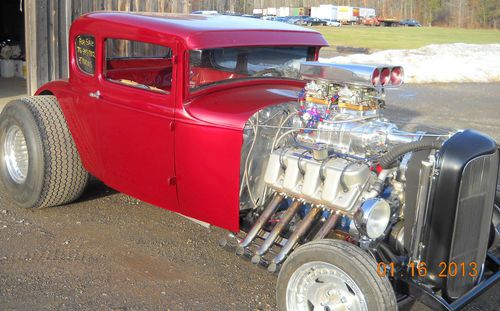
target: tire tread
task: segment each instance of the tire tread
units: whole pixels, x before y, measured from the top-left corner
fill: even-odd
[[[42,191],[40,197],[33,207],[38,208],[48,207],[61,205],[69,203],[79,198],[85,189],[89,178],[89,175],[82,165],[79,155],[68,127],[63,113],[55,96],[47,96],[35,96],[22,98],[21,101],[31,112],[36,122],[40,133],[44,159],[44,178]]]

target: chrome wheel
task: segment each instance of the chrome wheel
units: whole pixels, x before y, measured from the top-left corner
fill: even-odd
[[[5,137],[4,146],[4,159],[8,173],[14,182],[21,184],[25,182],[28,173],[29,163],[29,157],[27,144],[23,133],[20,127],[15,124],[8,129]]]
[[[287,310],[292,311],[312,310],[317,311],[321,310],[326,311],[342,310],[359,311],[368,310],[367,304],[364,296],[357,284],[353,281],[351,277],[338,267],[332,264],[317,261],[304,264],[293,273],[288,283],[286,291],[286,304]]]

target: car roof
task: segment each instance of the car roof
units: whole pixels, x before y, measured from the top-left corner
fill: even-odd
[[[314,46],[325,46],[329,44],[319,32],[293,25],[270,21],[240,17],[220,15],[177,14],[117,12],[92,12],[80,17],[73,23],[72,30],[76,32],[93,31],[97,32],[104,36],[112,37],[121,35],[123,40],[128,35],[133,34],[156,35],[159,39],[158,33],[178,38],[188,49],[197,49],[236,46],[293,46],[297,45]]]

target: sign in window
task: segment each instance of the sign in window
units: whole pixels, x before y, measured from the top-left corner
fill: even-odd
[[[95,71],[95,60],[96,56],[95,51],[95,37],[88,35],[81,35],[76,37],[75,47],[76,51],[76,61],[80,70],[88,74],[93,75]]]

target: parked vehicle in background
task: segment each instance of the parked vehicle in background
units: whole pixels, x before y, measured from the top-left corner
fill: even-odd
[[[325,26],[327,22],[318,18],[305,17],[307,18],[302,18],[295,21],[294,24],[304,26]]]
[[[399,22],[400,27],[401,26],[414,27],[420,27],[422,26],[419,22],[414,19],[404,19]]]
[[[0,112],[0,179],[12,201],[21,207],[36,209],[67,204],[81,197],[91,174],[112,188],[143,201],[228,231],[220,240],[221,246],[277,275],[276,301],[281,311],[330,310],[395,311],[417,299],[437,310],[458,310],[500,279],[500,262],[496,251],[500,245],[500,192],[497,183],[500,151],[494,139],[473,129],[422,131],[427,125],[408,133],[383,116],[386,89],[403,85],[404,72],[401,66],[382,65],[336,64],[318,62],[319,50],[329,44],[319,32],[304,27],[221,15],[173,15],[150,13],[96,12],[79,17],[71,27],[68,40],[69,78],[44,84],[34,95],[12,101]],[[34,212],[34,216],[47,217],[55,213]]]
[[[338,13],[338,7],[334,5],[328,4],[324,5],[320,5],[319,7],[312,7],[311,10],[311,17],[314,17],[327,20],[338,20],[337,11]]]
[[[202,10],[197,10],[199,11],[194,11],[190,14],[206,15],[217,15],[219,14],[218,11]]]
[[[338,27],[342,26],[342,23],[338,22],[340,21],[334,20],[324,20],[326,24],[326,26]]]
[[[374,8],[355,7],[339,6],[332,4],[322,4],[316,7],[311,7],[310,14],[311,17],[315,17],[324,20],[333,20],[338,21],[344,24],[356,24],[360,23],[361,19],[368,16],[376,16],[376,12]]]
[[[378,20],[376,16],[367,16],[361,20],[361,24],[368,26],[378,26],[380,25]]]
[[[241,17],[250,18],[260,19],[262,17],[258,15],[244,14],[245,15],[241,15]]]
[[[383,27],[387,26],[388,27],[395,27],[399,25],[399,20],[394,18],[378,17],[377,17],[380,26]]]
[[[264,9],[264,15],[273,16],[277,17],[278,15],[279,17],[279,10],[276,8],[266,8],[268,9]]]
[[[276,17],[272,20],[278,22],[286,23],[288,22],[288,18],[284,17]]]
[[[368,16],[375,16],[377,15],[375,9],[373,8],[367,8],[362,7],[359,11],[359,15],[360,21],[364,18]]]
[[[357,18],[354,14],[354,8],[349,6],[338,6],[337,13],[337,20],[344,24],[353,24],[356,22]],[[357,11],[358,13],[359,16],[359,7]]]
[[[299,20],[306,19],[310,17],[308,16],[301,15],[299,16],[288,16],[287,22],[291,24],[298,24]]]
[[[261,19],[271,21],[275,21],[277,17],[273,15],[268,15],[266,16],[262,16]]]
[[[366,17],[361,20],[361,24],[368,26],[383,26],[381,27],[388,26],[398,26],[400,21],[394,18],[390,18],[371,16],[367,16],[369,17]]]
[[[265,15],[267,15],[267,9],[265,13],[264,10],[265,9],[258,8],[254,8],[252,13],[253,13],[252,15],[262,16],[261,17]]]
[[[284,16],[286,24],[287,23],[294,24],[294,22],[295,20],[300,18],[300,16]]]

